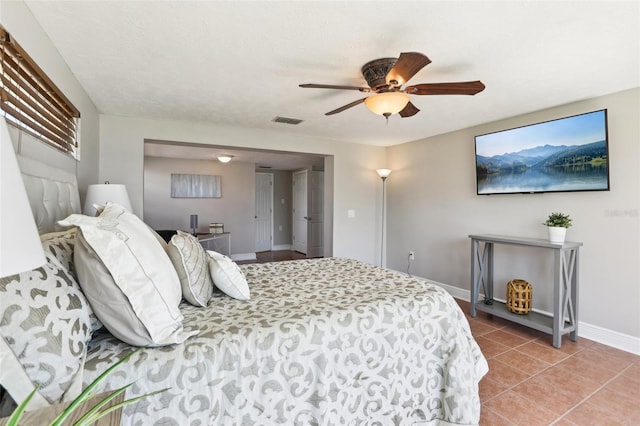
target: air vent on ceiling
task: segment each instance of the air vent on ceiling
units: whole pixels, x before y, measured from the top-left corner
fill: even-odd
[[[292,118],[277,116],[271,121],[278,123],[288,124],[292,125],[296,125],[300,124],[304,120]]]

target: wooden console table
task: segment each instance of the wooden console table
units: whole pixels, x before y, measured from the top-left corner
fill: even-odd
[[[486,312],[532,328],[553,335],[553,347],[560,348],[562,334],[570,333],[571,341],[577,340],[578,326],[578,306],[579,250],[581,242],[550,243],[549,240],[495,235],[469,235],[471,242],[471,316],[476,317],[478,310]],[[508,311],[504,303],[493,300],[493,285],[494,244],[503,244],[532,247],[552,250],[554,257],[553,284],[554,293],[553,314],[550,316],[533,311],[525,315],[520,315]],[[484,290],[484,300],[479,302],[479,297],[481,286]]]

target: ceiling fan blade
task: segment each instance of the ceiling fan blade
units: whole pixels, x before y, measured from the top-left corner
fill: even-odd
[[[402,52],[391,70],[387,73],[386,78],[387,85],[393,80],[398,81],[398,85],[402,85],[405,83],[424,67],[432,61],[426,56],[417,52]]]
[[[366,98],[367,97],[363,98],[348,104],[336,109],[329,112],[325,113],[325,115],[332,115],[338,113],[355,106],[360,104],[363,103]]]
[[[405,106],[405,108],[399,112],[399,115],[404,118],[413,116],[414,115],[421,111],[410,102]]]
[[[419,84],[407,87],[405,90],[406,93],[416,95],[474,95],[484,90],[486,86],[480,81],[471,81],[467,82],[445,83],[431,83]]]
[[[320,88],[327,89],[350,90],[356,90],[367,93],[371,91],[371,89],[367,87],[350,86],[342,85],[336,85],[316,84],[300,84],[299,87],[304,88]]]

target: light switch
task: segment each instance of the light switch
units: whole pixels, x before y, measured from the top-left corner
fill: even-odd
[[[351,209],[350,208],[347,212],[347,217],[350,218],[355,218],[356,214],[355,215],[355,210]]]
[[[285,203],[285,199],[283,198],[281,198],[281,204],[284,205]]]

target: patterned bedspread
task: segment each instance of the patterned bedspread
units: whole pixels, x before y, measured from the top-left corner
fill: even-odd
[[[135,381],[135,385],[127,391],[127,398],[166,387],[171,389],[125,408],[122,425],[308,425],[403,424],[478,424],[480,413],[478,382],[487,370],[487,363],[471,335],[466,318],[452,297],[441,288],[426,281],[350,259],[331,258],[242,265],[251,289],[251,301],[238,301],[220,294],[204,308],[182,304],[185,330],[199,330],[198,334],[179,345],[144,349],[108,377],[101,389],[112,389]],[[99,334],[91,341],[84,379],[86,384],[133,349],[108,334]]]

